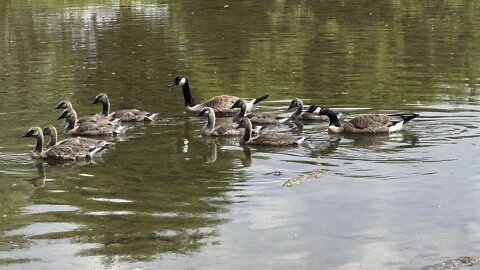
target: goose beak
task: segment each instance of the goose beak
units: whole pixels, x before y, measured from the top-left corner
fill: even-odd
[[[61,107],[62,109],[61,104],[58,104],[54,109],[61,109]]]
[[[287,110],[288,111],[293,108],[292,104],[290,104]]]
[[[24,137],[29,137],[30,136],[28,131],[27,133],[26,131],[26,133],[21,136]]]
[[[203,113],[205,112],[201,111],[196,115],[198,116],[202,116],[205,114]]]
[[[66,118],[65,117],[65,115],[64,114],[60,115],[57,119],[58,120]]]
[[[176,85],[175,82],[172,82],[172,83],[168,85],[168,87],[172,87]]]

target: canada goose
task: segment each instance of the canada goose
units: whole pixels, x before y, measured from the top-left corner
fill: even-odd
[[[318,114],[328,116],[330,121],[329,126],[329,131],[335,133],[353,133],[376,134],[386,134],[399,131],[404,129],[404,124],[420,115],[412,113],[406,114],[361,114],[350,120],[342,126],[336,114],[330,109],[326,108],[322,108]]]
[[[302,143],[307,137],[294,137],[289,135],[279,134],[262,134],[252,138],[252,124],[249,119],[245,117],[240,122],[237,128],[245,128],[245,131],[240,140],[240,144],[253,145],[276,146],[289,146],[298,145]]]
[[[69,145],[64,145],[64,144],[52,146],[45,151],[43,149],[44,138],[42,130],[40,127],[31,127],[22,137],[32,137],[36,138],[36,145],[34,150],[32,154],[32,158],[39,159],[67,160],[82,160],[91,159],[92,156],[97,155],[103,151],[106,147],[91,147],[87,149],[83,147],[73,147]]]
[[[94,114],[96,115],[82,117],[78,119],[77,120],[78,123],[89,122],[96,122],[100,120],[111,120],[113,119],[108,119],[103,116],[99,114]],[[68,100],[64,100],[57,104],[57,106],[53,109],[64,109],[62,110],[69,109],[73,109],[73,107],[72,103]],[[65,125],[67,124],[66,120],[65,122],[64,121]]]
[[[145,111],[141,111],[137,109],[124,109],[116,111],[117,112],[110,113],[110,103],[108,97],[105,93],[99,93],[95,98],[92,104],[96,104],[101,103],[103,107],[102,111],[101,111],[100,115],[105,116],[109,116],[114,119],[119,119],[123,122],[135,122],[150,121],[154,121],[158,114],[156,113],[152,113]]]
[[[215,113],[213,109],[209,107],[205,107],[197,116],[202,116],[207,115],[207,122],[202,129],[202,135],[209,136],[240,136],[244,133],[244,129],[237,129],[238,124],[232,123],[221,123],[220,125],[216,125],[216,120]],[[252,131],[257,135],[263,127],[259,126]]]
[[[67,123],[63,132],[68,135],[83,136],[115,136],[125,133],[126,127],[117,125],[116,122],[111,121],[89,122],[78,123],[76,113],[74,109],[65,109],[58,119],[65,119]]]
[[[188,83],[188,79],[184,76],[177,76],[174,80],[168,87],[172,87],[178,85],[182,87],[184,97],[184,101],[185,111],[190,112],[197,112],[201,111],[205,107],[211,107],[215,112],[218,117],[223,117],[234,116],[238,111],[238,109],[231,109],[232,105],[238,100],[238,97],[229,95],[224,95],[216,96],[198,105],[194,100]],[[268,95],[264,95],[256,99],[251,99],[247,100],[247,112],[253,111],[259,103],[268,97]]]
[[[296,111],[290,116],[290,120],[296,121],[297,120],[321,121],[328,121],[329,119],[327,116],[323,115],[318,115],[319,111],[319,107],[315,107],[315,108],[311,106],[311,108],[314,108],[312,112],[307,111],[303,112],[303,103],[300,99],[296,98],[294,98],[291,102],[287,110],[289,110],[296,107]],[[315,110],[317,110],[317,113],[315,113]]]
[[[283,123],[289,120],[289,118],[276,116],[273,114],[269,113],[255,112],[251,112],[247,114],[247,102],[243,99],[238,99],[232,106],[231,108],[240,108],[240,111],[234,116],[233,121],[239,123],[241,119],[245,117],[249,118],[252,124],[261,125],[276,125],[280,123]]]
[[[83,147],[88,150],[93,147],[107,148],[116,145],[112,142],[109,142],[102,140],[80,137],[70,138],[62,140],[57,142],[57,129],[53,125],[49,125],[43,128],[43,133],[44,137],[46,136],[50,136],[50,140],[47,145],[47,149],[51,147],[51,146],[60,145],[74,147]]]

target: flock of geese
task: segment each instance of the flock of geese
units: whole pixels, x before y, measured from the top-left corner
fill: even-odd
[[[357,133],[370,135],[394,133],[404,129],[404,124],[419,116],[415,113],[399,114],[360,114],[342,124],[341,117],[332,110],[313,105],[304,110],[304,104],[300,99],[296,98],[291,101],[287,110],[296,109],[289,117],[280,117],[270,113],[260,112],[255,110],[259,103],[266,99],[268,95],[250,99],[243,99],[235,96],[225,95],[216,96],[202,103],[197,104],[193,99],[188,80],[185,76],[178,76],[168,87],[178,86],[182,87],[184,99],[185,111],[194,113],[198,116],[207,116],[207,122],[200,132],[204,136],[240,136],[240,144],[284,147],[301,144],[307,137],[284,134],[264,133],[263,129],[267,126],[281,124],[290,121],[308,121],[329,122],[328,131],[334,133]],[[36,144],[32,155],[33,159],[56,160],[88,160],[95,156],[101,155],[105,150],[111,147],[114,143],[94,137],[112,137],[124,134],[127,128],[123,123],[134,122],[154,121],[159,114],[135,109],[125,109],[110,113],[110,102],[106,93],[100,93],[95,98],[92,104],[102,104],[102,111],[98,114],[79,118],[70,101],[66,100],[60,102],[55,109],[63,109],[57,120],[64,119],[63,133],[71,137],[58,142],[56,129],[52,124],[44,128],[36,127],[31,128],[22,136],[36,138]],[[216,117],[231,117],[232,121],[216,124]],[[44,150],[44,136],[50,136],[50,140]]]

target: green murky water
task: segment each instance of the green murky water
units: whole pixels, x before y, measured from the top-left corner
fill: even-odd
[[[0,269],[247,269],[414,269],[462,256],[480,254],[479,174],[480,76],[480,4],[474,1],[306,1],[248,1],[238,2],[206,1],[11,1],[0,4],[0,221]],[[233,94],[245,97],[271,95],[260,109],[284,115],[290,99],[300,97],[305,103],[333,107],[348,116],[363,112],[414,112],[422,114],[405,131],[394,136],[364,137],[327,135],[326,124],[285,125],[271,128],[267,131],[309,135],[309,141],[296,149],[241,148],[236,140],[207,140],[198,133],[205,120],[183,114],[182,90],[166,88],[174,77],[181,74],[188,76],[196,101],[220,94]],[[108,92],[113,109],[133,107],[159,112],[160,119],[155,123],[136,126],[96,163],[59,166],[37,165],[29,157],[34,141],[20,136],[30,127],[54,124],[60,129],[59,112],[52,109],[62,99],[69,98],[82,116],[101,111],[91,103],[98,92]],[[288,179],[321,169],[323,173],[291,187],[282,186]]]

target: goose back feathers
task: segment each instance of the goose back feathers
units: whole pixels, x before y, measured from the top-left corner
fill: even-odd
[[[188,80],[185,76],[177,76],[174,80],[168,87],[181,86],[183,91],[185,111],[190,112],[200,112],[203,108],[208,107],[213,109],[217,117],[227,117],[234,116],[240,110],[237,108],[232,108],[233,105],[239,98],[235,96],[227,95],[222,95],[213,97],[209,99],[202,103],[198,104],[194,101],[189,85]],[[255,99],[247,99],[247,112],[254,110],[259,103],[268,97],[268,95],[265,95]]]
[[[252,145],[275,146],[292,146],[301,144],[307,137],[296,137],[285,134],[261,134],[257,136],[252,136],[252,124],[249,119],[245,117],[240,122],[237,128],[244,128],[245,131],[240,140],[240,144]]]
[[[100,114],[105,117],[109,117],[113,119],[119,119],[123,122],[132,122],[153,121],[157,117],[158,113],[152,113],[145,111],[141,111],[137,109],[124,109],[116,111],[117,112],[110,113],[110,102],[108,96],[104,93],[99,93],[95,98],[92,104],[102,104],[102,110]]]
[[[76,145],[66,144],[57,144],[50,147],[44,151],[43,148],[44,136],[41,127],[31,127],[22,137],[32,137],[36,138],[37,142],[34,150],[31,157],[38,159],[63,160],[82,160],[91,159],[91,157],[100,153],[106,148],[104,147],[85,147]]]
[[[126,129],[124,126],[120,126],[116,121],[111,121],[105,120],[94,122],[89,122],[77,123],[77,116],[75,110],[71,109],[66,109],[58,119],[65,119],[67,123],[63,132],[68,135],[81,136],[116,136],[124,133]]]
[[[322,108],[319,114],[328,116],[330,121],[329,127],[329,131],[336,133],[343,133],[386,134],[403,130],[404,128],[404,124],[420,115],[412,113],[402,114],[361,114],[350,120],[343,125],[342,126],[336,114],[331,110],[327,108]]]

